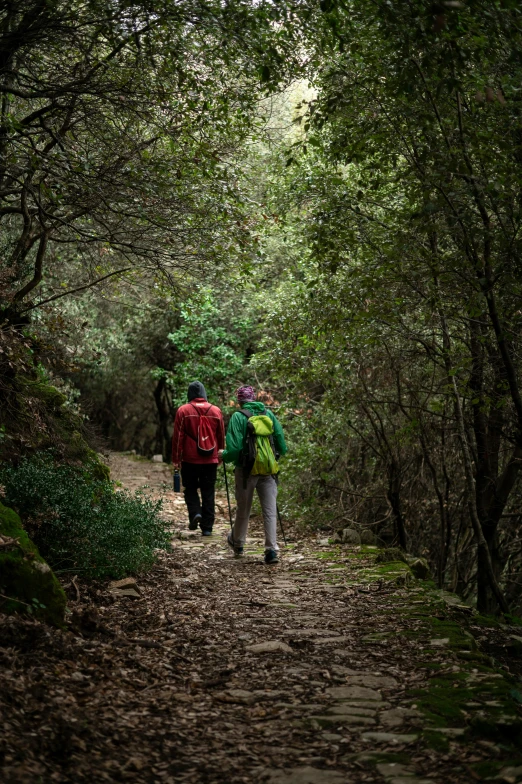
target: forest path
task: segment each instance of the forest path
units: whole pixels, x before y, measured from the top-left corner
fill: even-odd
[[[474,719],[494,714],[494,723],[516,728],[518,719],[505,699],[513,684],[492,669],[458,619],[469,615],[467,608],[451,607],[416,581],[408,585],[407,567],[398,563],[377,566],[371,549],[335,547],[313,537],[304,540],[293,534],[279,567],[264,566],[260,520],[253,518],[245,558],[235,559],[224,542],[228,527],[225,498],[218,498],[220,512],[213,537],[203,539],[198,532],[188,533],[183,497],[170,491],[171,474],[167,466],[113,453],[111,460],[112,477],[131,490],[147,484],[150,493],[164,498],[164,513],[174,529],[173,549],[150,572],[122,590],[79,582],[69,587],[76,634],[54,631],[19,656],[24,658],[15,682],[26,701],[12,731],[20,740],[23,763],[15,752],[4,759],[5,782],[155,782],[169,784],[352,784],[367,782],[395,784],[463,784],[495,777],[504,782],[520,781],[522,770],[509,741],[469,734]],[[476,635],[488,636],[478,625]]]

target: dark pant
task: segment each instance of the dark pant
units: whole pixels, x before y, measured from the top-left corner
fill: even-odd
[[[215,517],[215,487],[217,472],[217,464],[197,464],[182,462],[181,467],[181,477],[184,488],[184,495],[190,522],[198,514],[202,515],[201,530],[212,530]],[[201,502],[198,490],[201,492]]]

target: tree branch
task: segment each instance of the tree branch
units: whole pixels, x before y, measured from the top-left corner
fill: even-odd
[[[40,284],[43,276],[43,262],[47,246],[49,233],[45,230],[40,239],[35,262],[34,274],[32,279],[18,292],[17,292],[13,298],[14,302],[19,302],[30,292]]]
[[[78,287],[54,295],[24,309],[22,312],[28,312],[43,305],[61,298],[93,287],[107,279],[116,275],[122,274],[127,271],[130,271],[134,267],[126,267],[107,274],[101,277],[96,280]]]

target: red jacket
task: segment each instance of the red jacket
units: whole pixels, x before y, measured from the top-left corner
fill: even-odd
[[[172,460],[174,464],[185,462],[196,464],[207,464],[218,463],[218,450],[224,448],[225,439],[223,418],[219,408],[210,404],[202,398],[196,398],[178,409],[175,417],[172,444]],[[206,415],[213,425],[216,438],[216,446],[211,456],[202,456],[197,450],[197,440],[199,420],[199,412]]]

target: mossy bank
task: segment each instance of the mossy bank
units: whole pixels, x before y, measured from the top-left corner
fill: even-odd
[[[57,626],[63,626],[66,606],[66,596],[57,578],[23,528],[19,516],[12,510],[0,503],[0,609],[4,612],[21,612],[30,614],[40,619]]]

